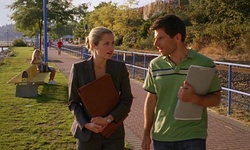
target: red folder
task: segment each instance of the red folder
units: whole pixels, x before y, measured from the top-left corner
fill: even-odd
[[[116,106],[119,102],[119,96],[117,91],[114,85],[111,76],[108,74],[104,74],[106,75],[90,83],[83,86],[78,89],[78,93],[81,98],[82,101],[88,111],[92,117],[100,116],[105,117],[111,113],[111,112]],[[126,117],[117,123],[112,122],[103,130],[102,135],[106,137],[108,137],[121,125],[123,121]]]

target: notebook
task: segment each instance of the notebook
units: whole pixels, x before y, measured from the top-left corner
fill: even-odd
[[[79,88],[78,90],[79,96],[80,96],[83,103],[92,117],[100,116],[104,117],[108,115],[109,115],[114,108],[119,102],[119,96],[117,91],[114,85],[112,80],[111,75],[107,74],[102,77]]]
[[[217,70],[216,68],[203,67],[201,66],[191,65],[188,72],[186,79],[187,83],[191,85],[194,89],[195,93],[199,95],[205,95],[207,94],[212,82],[214,77]],[[178,100],[175,111],[174,118],[177,120],[199,120],[202,118],[203,108],[202,106],[193,103],[187,102],[183,102],[185,101]]]
[[[118,92],[117,91],[113,82],[110,74],[107,74],[99,79],[98,79],[83,86],[78,89],[78,93],[81,98],[82,101],[88,111],[92,117],[98,116],[102,116],[104,117],[108,115],[116,106],[119,102],[120,101]],[[124,118],[117,123],[113,122],[109,124],[108,125],[101,133],[103,136],[107,137],[111,136],[114,131],[121,125],[127,116],[124,117]]]

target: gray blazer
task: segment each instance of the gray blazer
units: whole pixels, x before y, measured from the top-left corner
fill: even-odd
[[[86,123],[89,123],[91,118],[85,107],[81,102],[81,100],[77,92],[78,88],[91,82],[96,79],[94,71],[93,58],[88,59],[88,60],[80,62],[73,64],[69,78],[69,94],[68,105],[70,110],[74,116],[75,119],[71,127],[71,131],[74,137],[82,141],[88,141],[93,133],[84,127]],[[114,122],[118,122],[128,114],[130,110],[132,103],[133,97],[131,91],[129,76],[125,63],[116,61],[109,59],[106,65],[106,73],[110,74],[120,97],[120,102],[117,106],[111,113],[114,118]],[[122,125],[108,138],[112,139],[119,138],[124,138],[125,134],[124,129],[124,125]],[[98,94],[98,91],[95,92]]]

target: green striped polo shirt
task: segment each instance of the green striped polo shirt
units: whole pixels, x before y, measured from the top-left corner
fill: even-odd
[[[195,51],[190,49],[188,55],[188,57],[177,65],[172,62],[165,56],[159,56],[155,58],[150,62],[148,70],[147,75],[144,82],[143,87],[146,91],[153,93],[157,95],[157,101],[154,116],[154,121],[152,135],[154,140],[161,141],[179,141],[198,138],[205,139],[207,136],[207,111],[205,107],[203,111],[203,116],[201,120],[192,121],[188,120],[174,120],[174,114],[175,108],[178,100],[177,97],[178,89],[182,86],[187,74],[188,69],[191,65],[195,65],[209,67],[215,67],[214,62],[209,58]],[[208,92],[215,92],[221,90],[221,88],[219,80],[218,75],[216,75]]]

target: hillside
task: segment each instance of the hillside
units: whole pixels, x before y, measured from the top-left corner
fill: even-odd
[[[21,33],[19,33],[15,31],[14,30],[14,25],[12,24],[7,24],[9,25],[0,26],[0,41],[7,41],[7,40],[11,41],[18,38],[22,37]]]

